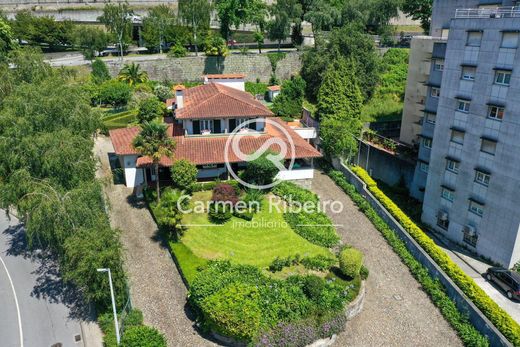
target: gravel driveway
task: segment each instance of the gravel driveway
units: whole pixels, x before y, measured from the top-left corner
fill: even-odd
[[[412,276],[406,267],[367,218],[357,208],[346,194],[327,176],[317,170],[312,185],[313,189],[320,197],[322,201],[340,201],[345,208],[339,215],[327,212],[337,226],[338,231],[344,243],[353,245],[364,253],[366,266],[371,270],[367,283],[367,293],[363,310],[360,314],[347,324],[347,330],[338,337],[336,346],[463,346],[456,333],[445,320],[426,294],[421,290],[420,285]]]

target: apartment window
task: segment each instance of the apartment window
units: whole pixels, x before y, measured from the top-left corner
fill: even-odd
[[[480,47],[482,38],[482,32],[480,31],[469,31],[467,37],[467,46],[469,46]]]
[[[498,120],[502,120],[504,115],[504,107],[496,106],[489,106],[488,113],[488,117],[492,119]]]
[[[462,77],[460,77],[464,80],[468,80],[473,81],[475,80],[476,68],[474,67],[467,66],[463,66],[462,69]]]
[[[490,181],[490,174],[477,170],[476,169],[475,178],[475,182],[479,183],[483,185],[488,186]]]
[[[451,202],[455,201],[454,200],[454,191],[448,188],[442,186],[441,197]]]
[[[488,154],[495,155],[496,151],[496,141],[494,141],[487,139],[482,138],[481,143],[481,151]]]
[[[457,105],[457,110],[463,112],[467,113],[469,112],[470,102],[471,101],[463,100],[458,100]]]
[[[513,49],[518,47],[518,42],[519,36],[518,32],[503,32],[502,37],[501,47],[504,48],[513,48]]]
[[[463,229],[463,241],[473,247],[476,247],[478,239],[478,236],[476,232],[474,227],[470,226],[465,226]]]
[[[460,163],[457,161],[451,159],[447,159],[446,166],[446,170],[450,171],[454,173],[458,173],[459,171],[459,167]]]
[[[448,230],[449,226],[449,218],[448,213],[447,213],[443,211],[439,211],[437,215],[437,226],[438,226],[445,230]]]
[[[420,162],[419,167],[422,172],[427,173],[429,169],[429,167],[428,163],[422,162]]]
[[[500,85],[509,86],[510,84],[512,72],[510,71],[505,71],[499,70],[495,72],[495,83]]]
[[[484,210],[484,206],[476,201],[470,200],[469,205],[469,211],[479,216],[483,216]]]
[[[427,123],[434,124],[435,124],[436,120],[436,114],[430,113],[425,112],[424,117]]]
[[[434,70],[437,71],[443,71],[444,69],[444,59],[435,59],[434,62]]]
[[[208,132],[213,132],[213,120],[200,120],[200,126],[201,132],[205,132],[210,131]]]
[[[462,131],[452,129],[451,138],[451,142],[457,143],[459,144],[463,144],[464,140],[464,132]]]
[[[423,137],[422,140],[423,146],[426,148],[431,149],[432,145],[432,140],[431,138]]]
[[[440,88],[435,87],[431,87],[431,95],[430,93],[431,97],[433,97],[438,98],[440,95]]]

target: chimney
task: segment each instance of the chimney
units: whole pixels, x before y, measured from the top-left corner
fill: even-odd
[[[186,87],[183,85],[176,85],[173,89],[175,92],[175,97],[176,101],[177,109],[179,109],[183,108],[184,104],[184,95]]]

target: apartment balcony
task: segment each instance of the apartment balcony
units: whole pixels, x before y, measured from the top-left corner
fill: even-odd
[[[517,7],[513,7],[487,8],[481,8],[461,9],[457,9],[455,14],[455,18],[469,19],[487,19],[492,18],[496,19],[507,18],[520,18],[520,7],[516,6]]]

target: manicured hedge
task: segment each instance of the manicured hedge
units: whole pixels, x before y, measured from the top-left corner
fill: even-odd
[[[341,270],[344,275],[348,277],[353,278],[359,275],[363,261],[363,253],[358,250],[354,248],[344,248],[339,255],[339,265]]]
[[[459,336],[466,346],[489,346],[489,341],[477,331],[469,321],[466,315],[458,310],[454,302],[450,299],[441,283],[431,277],[428,271],[408,250],[405,244],[389,226],[384,221],[364,198],[356,190],[354,186],[349,183],[341,172],[337,171],[332,171],[328,174],[335,182],[340,187],[345,191],[373,224],[382,234],[390,245],[399,256],[430,297],[433,303],[438,307],[445,318],[457,332]],[[369,176],[367,182],[373,181]],[[374,183],[370,186],[374,187]]]
[[[293,183],[288,181],[284,181],[275,186],[272,190],[273,194],[277,195],[281,197],[285,200],[295,202],[302,204],[306,202],[311,202],[315,204],[319,203],[319,199],[316,194]]]
[[[365,182],[369,190],[415,240],[433,259],[486,316],[502,333],[511,342],[516,346],[520,346],[520,325],[516,322],[477,285],[472,278],[463,272],[458,265],[454,263],[444,251],[437,246],[433,240],[429,237],[390,199],[377,187],[377,183],[370,177],[366,171],[359,167],[355,167],[351,170]]]
[[[303,212],[288,212],[284,213],[284,219],[291,227],[295,232],[310,242],[325,247],[333,247],[339,243],[339,237],[329,217],[322,212],[307,213]]]

